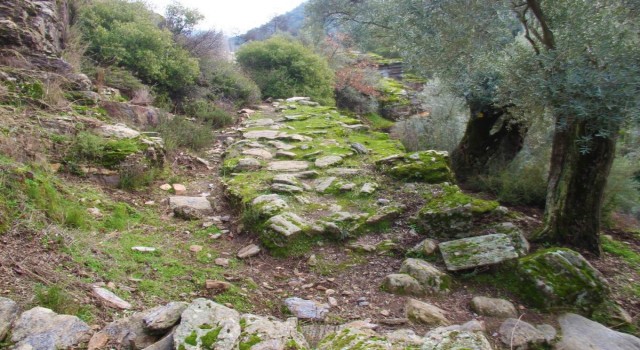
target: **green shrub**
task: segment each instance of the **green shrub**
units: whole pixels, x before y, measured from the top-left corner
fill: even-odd
[[[236,56],[238,62],[249,74],[261,89],[262,95],[277,98],[285,98],[293,96],[308,96],[321,103],[329,105],[333,104],[333,82],[334,76],[325,59],[315,53],[298,42],[281,36],[276,36],[262,42],[255,41],[244,45],[237,51]]]
[[[190,56],[188,52],[174,43],[172,33],[166,29],[159,29],[157,21],[157,15],[142,2],[137,1],[133,2],[122,0],[104,0],[87,3],[89,4],[79,9],[77,25],[84,37],[89,43],[87,53],[98,62],[104,64],[113,64],[127,69],[133,73],[146,84],[155,85],[162,91],[177,92],[185,86],[194,83],[199,74],[198,60]]]
[[[223,60],[208,59],[200,61],[202,76],[201,86],[205,88],[204,91],[209,99],[220,99],[233,102],[236,106],[252,104],[260,102],[260,90],[254,81],[249,78],[236,64]]]
[[[143,162],[136,162],[138,163],[128,165],[120,168],[118,173],[119,177],[118,188],[128,190],[138,189],[138,188],[150,186],[161,173],[162,169],[155,167],[149,166]]]
[[[127,228],[131,222],[135,219],[137,215],[135,211],[131,207],[124,203],[117,203],[114,207],[111,214],[103,223],[103,227],[110,230],[123,230]]]
[[[110,140],[85,131],[79,133],[71,147],[71,151],[67,158],[69,162],[74,163],[77,161],[85,161],[103,166],[109,168],[114,168],[127,158],[126,157],[140,150],[140,146],[137,140],[133,139],[118,139]]]
[[[13,187],[13,191],[17,193],[25,193],[27,197],[27,201],[34,209],[42,211],[48,219],[71,228],[78,228],[82,229],[89,226],[89,219],[85,209],[74,201],[68,199],[60,193],[54,180],[45,174],[38,171],[33,173],[33,177],[24,180],[24,187],[20,186]],[[12,187],[16,185],[15,182]]]
[[[171,151],[182,147],[191,149],[197,151],[202,149],[212,144],[213,138],[210,127],[201,125],[190,121],[178,116],[171,118],[165,117],[161,118],[159,123],[153,130],[160,133],[164,141],[164,146],[167,151]]]
[[[232,124],[235,120],[233,115],[209,101],[203,100],[197,100],[186,104],[183,108],[186,114],[214,127],[215,128],[220,128]]]

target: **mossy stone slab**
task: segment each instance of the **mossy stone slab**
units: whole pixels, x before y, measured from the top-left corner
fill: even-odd
[[[458,271],[482,266],[493,265],[506,261],[518,258],[518,254],[510,238],[504,234],[490,234],[492,235],[479,236],[440,243],[439,247],[448,270],[451,271]]]

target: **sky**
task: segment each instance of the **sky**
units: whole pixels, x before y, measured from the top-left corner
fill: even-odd
[[[198,28],[207,29],[212,28],[223,31],[226,35],[230,36],[242,34],[251,29],[266,23],[271,19],[277,15],[283,14],[293,9],[305,0],[180,0],[179,3],[189,8],[196,8],[206,17]],[[163,14],[166,6],[172,2],[172,0],[146,0],[157,13]]]

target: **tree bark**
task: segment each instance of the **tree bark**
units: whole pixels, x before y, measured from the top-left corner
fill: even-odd
[[[616,137],[619,126],[612,130],[609,137],[598,137],[590,129],[587,121],[581,120],[575,120],[564,126],[556,126],[553,143],[546,204],[544,218],[544,228],[534,236],[534,240],[572,246],[600,255],[600,241],[599,236],[602,205],[605,186],[615,155]],[[578,141],[585,136],[590,136],[591,140],[587,145],[585,153]]]
[[[527,130],[525,123],[513,122],[507,113],[506,108],[501,108],[477,102],[470,102],[470,116],[464,136],[457,147],[452,153],[451,158],[454,171],[458,180],[463,182],[474,176],[501,169],[511,162],[522,148]]]

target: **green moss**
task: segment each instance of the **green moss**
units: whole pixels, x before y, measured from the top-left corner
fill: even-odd
[[[252,346],[261,342],[261,338],[257,335],[256,334],[252,334],[249,338],[249,339],[239,344],[239,350],[250,350]]]
[[[210,331],[200,338],[200,340],[204,349],[211,350],[215,349],[214,344],[215,344],[222,329],[222,327],[217,327],[217,328]]]
[[[607,237],[603,236],[601,242],[602,240],[602,249],[606,252],[613,255],[617,256],[621,258],[631,266],[635,267],[636,271],[640,272],[640,254],[638,253],[622,242],[611,239]]]
[[[378,114],[374,113],[370,113],[363,116],[363,117],[366,122],[373,130],[382,131],[388,131],[396,124],[389,120],[382,117]]]
[[[192,346],[196,346],[197,344],[197,334],[195,330],[190,334],[190,335],[185,338],[184,342],[187,344]]]
[[[419,181],[433,184],[445,182],[450,182],[454,181],[453,174],[449,166],[448,156],[440,152],[432,151],[422,151],[406,156],[403,163],[395,165],[389,170],[389,174],[396,178],[408,181],[409,180]]]
[[[564,306],[576,307],[588,311],[606,300],[609,290],[602,277],[580,254],[569,249],[561,248],[550,248],[530,255],[519,260],[518,271],[529,285],[529,289],[538,289],[537,296],[530,292],[531,302],[541,307]]]

